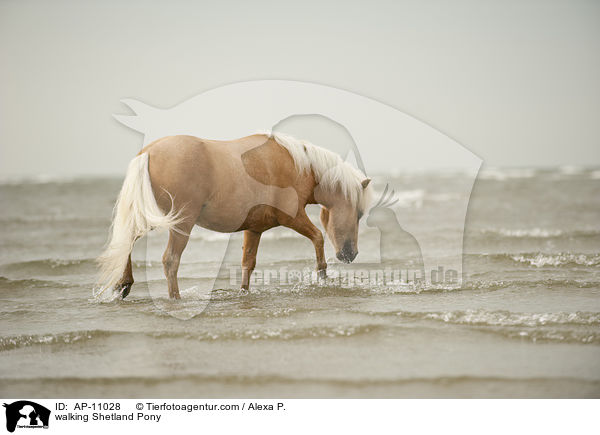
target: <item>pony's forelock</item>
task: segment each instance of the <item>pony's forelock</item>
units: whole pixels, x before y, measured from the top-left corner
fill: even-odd
[[[280,145],[288,150],[299,173],[312,170],[317,183],[327,191],[335,191],[338,187],[347,200],[353,205],[363,211],[370,202],[371,192],[370,185],[363,189],[362,182],[366,177],[362,172],[343,160],[338,154],[305,141],[281,133],[269,131],[259,132],[272,138]]]

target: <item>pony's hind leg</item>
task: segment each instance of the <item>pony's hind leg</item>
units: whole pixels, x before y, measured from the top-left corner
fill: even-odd
[[[118,291],[123,299],[129,294],[134,281],[132,272],[131,253],[128,258],[127,264],[122,277],[116,287],[116,291]]]
[[[177,226],[177,229],[171,229],[169,232],[169,240],[162,259],[164,271],[167,280],[169,297],[173,299],[180,299],[179,286],[178,288],[177,274],[181,256],[183,251],[185,248],[189,239],[189,234],[194,224],[183,223]]]

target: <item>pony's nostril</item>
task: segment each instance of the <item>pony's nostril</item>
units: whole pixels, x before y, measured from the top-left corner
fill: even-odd
[[[353,249],[350,242],[348,241],[346,242],[345,242],[344,246],[336,255],[337,258],[345,263],[349,263],[353,261],[356,257],[358,253],[358,252]]]
[[[349,253],[348,252],[345,256],[347,264],[348,263],[352,262],[356,257],[358,253],[359,252],[354,251]]]

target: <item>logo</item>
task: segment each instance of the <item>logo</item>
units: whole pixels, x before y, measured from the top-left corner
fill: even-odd
[[[360,211],[366,216],[357,225],[363,249],[352,265],[338,266],[331,260],[325,278],[314,270],[314,265],[301,269],[278,264],[270,269],[254,268],[246,276],[251,288],[276,284],[298,286],[324,283],[334,286],[385,286],[392,289],[441,287],[456,288],[462,285],[463,238],[466,215],[473,185],[482,161],[461,144],[430,126],[390,106],[344,90],[311,83],[276,80],[259,80],[230,84],[204,92],[168,109],[157,108],[134,99],[121,100],[134,114],[114,116],[124,125],[143,134],[143,147],[165,136],[187,135],[216,140],[228,140],[245,137],[261,128],[268,128],[269,136],[280,135],[286,143],[299,146],[306,141],[329,151],[364,174],[374,174],[371,188],[376,205]],[[164,282],[148,284],[148,290],[157,308],[181,319],[188,319],[204,311],[216,290],[244,285],[244,271],[240,264],[241,233],[218,233],[196,226],[185,241],[189,249],[204,253],[202,279],[187,280],[181,292],[185,304],[174,305],[166,297]],[[271,206],[289,216],[295,216],[298,203],[278,185],[265,184],[253,174],[245,172],[245,160],[263,144],[257,141],[253,147],[236,148],[230,159],[239,183],[248,192],[227,209],[235,212],[235,222],[227,227],[238,228],[248,217],[248,211],[259,205]],[[168,246],[167,234],[147,234],[144,265],[148,274],[161,273],[159,246]],[[323,169],[320,178],[326,180],[343,180],[339,163]],[[338,161],[308,153],[303,149],[311,165]],[[321,257],[330,258],[338,256],[326,242]],[[263,239],[277,240],[287,236],[270,231]],[[107,293],[103,298],[110,300],[118,296],[119,292]],[[308,216],[318,227],[320,216]],[[268,202],[279,197],[290,199],[276,203]],[[337,219],[339,228],[350,224]],[[123,275],[123,282],[128,282],[130,277]],[[321,221],[323,236],[327,232]]]
[[[2,404],[6,409],[6,427],[9,432],[14,432],[16,428],[48,428],[51,411],[43,406],[31,401],[22,400],[7,404]]]

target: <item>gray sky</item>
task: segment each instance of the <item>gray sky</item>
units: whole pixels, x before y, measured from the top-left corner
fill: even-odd
[[[168,108],[206,90],[233,82],[262,79],[302,80],[333,86],[381,101],[418,118],[460,142],[483,159],[487,166],[600,165],[600,2],[572,0],[514,1],[382,1],[329,3],[307,0],[284,4],[280,2],[140,2],[22,1],[0,1],[0,176],[28,175],[121,174],[141,144],[142,136],[118,123],[111,114],[129,112],[118,100],[131,96],[158,107]]]

